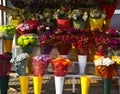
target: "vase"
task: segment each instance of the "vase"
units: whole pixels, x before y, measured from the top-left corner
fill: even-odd
[[[84,21],[77,20],[73,21],[73,27],[76,29],[84,29],[86,25],[86,22]]]
[[[9,75],[5,76],[0,76],[0,92],[1,90],[0,94],[8,94],[8,87],[9,79]]]
[[[97,29],[102,30],[103,26],[104,20],[103,18],[90,18],[89,22],[90,20],[90,29],[93,30]]]
[[[60,18],[56,20],[57,24],[57,27],[60,29],[68,29],[69,28],[71,24],[71,20],[69,19],[64,19]]]
[[[50,54],[53,48],[53,45],[42,45],[44,46],[40,46],[40,50],[41,54]]]
[[[32,62],[33,54],[31,54],[33,53],[29,54],[28,61],[26,69],[26,73],[28,74],[32,74],[33,73],[32,68]]]
[[[99,6],[102,11],[105,11],[106,15],[106,18],[110,18],[111,19],[117,6],[118,2],[118,0],[114,0],[114,4],[99,4]]]
[[[38,28],[36,27],[39,26],[40,22],[40,20],[26,20],[25,22],[28,24],[32,25],[34,28]]]
[[[80,78],[81,82],[81,94],[88,94],[89,92],[90,80],[92,79],[90,77],[86,75],[82,75]]]
[[[29,79],[29,76],[19,76],[20,83],[21,93],[22,94],[28,94],[28,88],[29,84],[28,86]]]
[[[4,62],[0,62],[0,76],[5,76],[10,74],[11,68],[11,63],[6,62],[2,63]]]
[[[16,67],[16,72],[19,73],[17,74],[21,76],[26,75],[26,68],[28,59],[27,61],[26,59],[19,62],[21,63]]]
[[[102,78],[103,84],[103,94],[111,94],[111,78]]]
[[[69,51],[70,51],[71,45],[70,43],[58,43],[57,46],[57,50],[58,48],[59,55],[68,55]]]
[[[55,90],[56,94],[63,94],[63,90],[64,82],[64,77],[59,76],[55,76]]]
[[[79,74],[83,74],[81,75],[85,74],[85,71],[87,59],[87,55],[78,55],[78,60],[79,70]]]
[[[13,40],[3,40],[4,46],[4,52],[11,52],[12,48],[12,44]]]
[[[10,19],[10,24],[17,26],[18,25],[23,22],[22,21],[21,19]]]
[[[33,76],[33,82],[34,90],[34,94],[41,94],[42,87],[42,83],[43,77],[41,76]]]

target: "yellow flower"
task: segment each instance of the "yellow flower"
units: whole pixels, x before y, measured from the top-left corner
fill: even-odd
[[[25,40],[27,39],[23,40],[24,46],[28,45],[29,44],[29,40]]]

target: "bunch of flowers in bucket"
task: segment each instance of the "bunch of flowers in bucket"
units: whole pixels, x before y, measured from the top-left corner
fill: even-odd
[[[22,53],[14,57],[11,57],[13,58],[9,61],[15,66],[16,70],[16,72],[19,73],[17,74],[21,76],[26,75],[26,69],[28,57],[28,54],[26,53]]]
[[[12,40],[14,35],[16,32],[16,27],[13,25],[1,25],[0,28],[0,32],[3,38],[8,40]]]
[[[17,32],[19,35],[28,34],[32,33],[34,28],[33,27],[32,25],[26,23],[23,23],[19,24],[16,28]]]
[[[18,38],[17,42],[19,46],[20,46],[23,51],[24,52],[28,53],[32,53],[33,51],[33,49],[36,43],[37,43],[37,39],[36,35],[30,34],[26,35],[23,35]]]

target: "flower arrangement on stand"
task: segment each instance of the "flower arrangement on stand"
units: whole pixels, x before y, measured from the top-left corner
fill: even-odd
[[[36,35],[32,34],[27,34],[29,35],[23,35],[18,38],[17,42],[18,44],[21,48],[24,53],[28,53],[29,54],[29,58],[27,66],[27,71],[28,75],[30,73],[32,73],[31,67],[32,69],[32,63],[33,51],[35,46],[37,42],[37,38]]]
[[[29,34],[33,33],[33,26],[29,24],[25,23],[20,23],[22,24],[19,24],[16,28],[18,35]]]
[[[15,30],[16,27],[13,25],[1,25],[0,28],[0,32],[4,40],[4,52],[11,52],[12,47],[13,37],[16,32],[16,28]]]
[[[18,72],[20,82],[21,90],[21,94],[28,94],[28,87],[29,77],[26,72],[27,62],[28,64],[27,60],[28,62],[29,55],[26,53],[22,53],[14,57],[11,57],[13,58],[9,61],[15,66],[16,70],[17,74]]]
[[[55,77],[55,82],[56,94],[62,94],[63,90],[64,78],[64,77],[66,74],[68,70],[71,65],[71,62],[68,58],[58,57],[51,60],[52,67]]]
[[[116,65],[115,61],[112,60],[108,57],[102,57],[94,61],[96,67],[101,76],[102,76],[103,80],[103,86],[104,90],[103,88],[104,92],[102,93],[106,94],[110,94],[110,89],[111,91],[110,87],[111,89],[111,80],[113,75],[113,71],[114,71]]]
[[[47,55],[41,55],[33,57],[33,75],[34,89],[34,94],[41,94],[42,86],[42,80],[45,72],[51,60],[51,57]]]
[[[11,66],[10,59],[12,58],[12,54],[8,52],[4,52],[6,53],[1,53],[0,56],[0,90],[1,94],[8,94],[7,90],[8,91],[9,75],[11,70]]]

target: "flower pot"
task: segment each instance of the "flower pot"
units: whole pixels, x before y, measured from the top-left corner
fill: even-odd
[[[0,94],[8,94],[8,86],[9,80],[9,76],[0,76],[0,92],[1,90]]]
[[[22,94],[28,94],[28,88],[29,76],[19,76],[20,83],[21,93]]]
[[[33,73],[32,68],[32,62],[33,54],[29,54],[28,63],[27,62],[26,73],[28,74],[32,74]]]
[[[5,76],[10,74],[11,68],[11,63],[6,62],[2,63],[0,61],[0,76]]]
[[[60,55],[68,55],[69,51],[70,51],[71,45],[70,43],[59,43],[58,45],[57,43],[57,48]]]
[[[17,26],[18,25],[23,22],[22,21],[21,19],[10,19],[10,24]]]
[[[53,48],[53,45],[42,45],[44,46],[40,46],[40,50],[41,54],[50,54]]]
[[[34,94],[41,94],[42,87],[42,83],[43,77],[41,76],[33,76],[33,80],[34,90]]]
[[[69,28],[71,24],[71,20],[69,19],[58,19],[56,20],[57,22],[57,27],[60,29],[68,29]]]
[[[79,74],[85,74],[85,71],[87,59],[87,55],[78,55],[78,59],[79,69]]]
[[[103,83],[103,94],[111,94],[111,78],[104,78],[102,79]]]
[[[19,73],[17,74],[21,76],[26,75],[26,68],[28,60],[22,60],[18,66],[16,68],[16,72]]]
[[[97,29],[102,30],[103,26],[104,20],[103,18],[99,18],[95,19],[96,18],[91,18],[89,19],[90,23],[89,21],[90,25],[90,29],[93,30]]]
[[[12,44],[13,40],[3,40],[4,44],[4,52],[11,52],[12,48]]]
[[[84,21],[75,20],[77,21],[73,21],[73,27],[77,29],[84,29],[86,25],[86,22]]]
[[[40,21],[41,20],[26,20],[26,23],[32,25],[35,29],[38,25],[39,27]]]
[[[55,78],[55,88],[56,94],[63,94],[63,90],[64,82],[64,77],[57,76],[53,77]]]
[[[81,94],[88,94],[89,92],[90,80],[91,78],[90,77],[86,75],[82,75],[80,78],[81,82]]]

